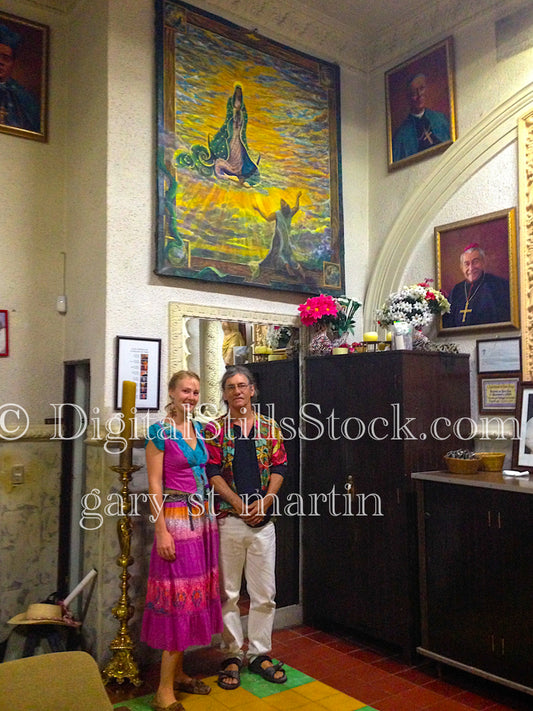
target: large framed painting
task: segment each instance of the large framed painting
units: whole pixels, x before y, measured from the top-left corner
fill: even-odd
[[[40,141],[47,141],[47,125],[49,28],[47,26],[12,15],[0,11],[0,132]]]
[[[298,52],[193,7],[173,0],[157,0],[156,38],[157,52],[157,197],[156,274],[300,292],[341,294],[344,290],[343,239],[340,160],[339,67]]]
[[[435,233],[438,288],[446,294],[451,305],[450,313],[442,315],[440,333],[460,333],[512,328],[519,329],[519,312],[516,220],[515,207],[433,228]]]
[[[455,102],[454,95],[454,48],[453,37],[448,37],[385,73],[388,156],[388,166],[390,171],[444,150],[456,140]]]

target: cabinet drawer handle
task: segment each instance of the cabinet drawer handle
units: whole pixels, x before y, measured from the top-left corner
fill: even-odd
[[[355,486],[353,477],[352,475],[348,475],[345,486],[345,488],[348,494],[351,498],[352,502],[355,502],[356,496]]]

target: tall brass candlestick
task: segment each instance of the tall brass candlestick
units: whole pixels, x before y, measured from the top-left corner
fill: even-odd
[[[121,553],[116,562],[121,567],[120,582],[121,595],[118,602],[112,609],[112,613],[119,621],[119,630],[117,635],[110,645],[112,657],[101,673],[105,685],[113,678],[120,684],[126,679],[136,686],[142,684],[139,674],[138,667],[133,657],[134,644],[130,636],[128,628],[128,622],[135,612],[128,594],[128,584],[130,577],[127,568],[135,562],[130,553],[131,545],[132,525],[129,513],[130,509],[129,486],[133,473],[141,467],[132,465],[132,445],[131,436],[134,413],[136,390],[136,383],[129,381],[123,381],[122,400],[122,413],[124,421],[123,435],[126,440],[125,449],[121,452],[118,466],[111,466],[112,470],[118,473],[121,484],[122,511],[123,515],[118,521],[117,530]]]

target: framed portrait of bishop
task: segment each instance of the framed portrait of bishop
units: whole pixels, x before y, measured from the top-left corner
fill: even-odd
[[[451,304],[450,312],[441,317],[441,333],[475,332],[498,329],[519,328],[519,315],[516,220],[515,207],[433,228],[435,234],[438,287],[447,297]]]

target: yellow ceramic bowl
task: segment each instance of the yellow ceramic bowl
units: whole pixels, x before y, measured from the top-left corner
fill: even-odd
[[[444,457],[445,462],[448,469],[451,473],[460,474],[473,474],[478,471],[481,463],[481,460],[477,458],[473,459],[462,459],[458,458]]]
[[[481,470],[486,471],[502,471],[505,457],[505,453],[493,452],[478,452],[476,456],[479,456],[481,460]]]

